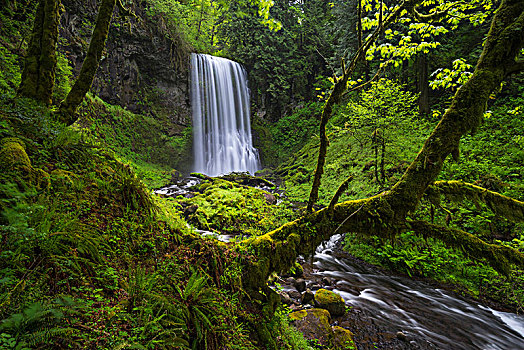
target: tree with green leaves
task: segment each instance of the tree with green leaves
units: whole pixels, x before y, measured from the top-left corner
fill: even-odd
[[[457,229],[438,225],[414,218],[421,199],[425,197],[436,203],[444,196],[483,202],[498,215],[514,222],[524,222],[524,202],[513,199],[474,185],[457,181],[436,181],[447,158],[451,155],[454,159],[458,158],[461,137],[475,130],[483,118],[488,99],[498,90],[505,79],[524,70],[522,55],[524,43],[524,2],[520,0],[503,0],[491,22],[491,28],[484,42],[484,47],[473,74],[457,91],[448,109],[400,180],[390,188],[372,197],[335,204],[338,198],[336,193],[329,207],[308,214],[265,235],[247,240],[243,244],[256,253],[258,259],[245,270],[244,284],[259,294],[259,298],[266,300],[268,313],[275,307],[277,301],[265,283],[271,273],[286,270],[291,267],[298,255],[313,251],[317,245],[335,233],[348,232],[385,237],[393,237],[404,231],[413,231],[427,237],[437,238],[448,244],[462,249],[472,256],[486,259],[495,269],[504,274],[508,274],[513,266],[524,268],[524,254],[513,248],[486,242],[473,234]],[[410,0],[401,2],[383,14],[383,22],[363,43],[349,64],[343,68],[344,75],[337,79],[330,95],[325,103],[321,123],[321,143],[316,175],[323,173],[323,159],[327,146],[325,127],[335,105],[348,88],[349,77],[359,59],[364,55],[385,27],[409,11],[417,11],[416,16],[422,16],[417,10],[422,1]],[[310,210],[315,202],[321,178],[316,176],[310,200]],[[423,18],[442,17],[438,6]],[[348,186],[346,181],[340,187]],[[439,6],[449,6],[442,2]]]

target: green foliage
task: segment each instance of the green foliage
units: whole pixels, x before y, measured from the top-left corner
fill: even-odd
[[[168,183],[171,169],[181,167],[183,171],[187,166],[191,144],[191,128],[186,128],[181,135],[168,136],[170,125],[168,120],[160,120],[142,115],[132,113],[118,106],[112,106],[95,97],[88,97],[80,110],[82,117],[82,131],[87,135],[110,147],[110,148],[122,162],[129,164],[141,179],[150,187],[160,187]]]
[[[19,84],[21,79],[21,72],[19,67],[16,61],[18,55],[12,54],[5,46],[0,46],[0,93],[5,94],[13,94],[16,88]]]
[[[433,80],[429,82],[432,89],[444,88],[445,89],[451,89],[455,90],[459,87],[463,85],[468,80],[472,73],[469,71],[474,67],[467,63],[466,63],[464,59],[459,58],[452,62],[452,69],[445,68],[443,69],[438,69],[432,73]]]
[[[286,307],[279,307],[276,311],[269,325],[269,327],[275,339],[279,349],[296,350],[309,350],[313,349],[301,333],[290,324],[289,313],[292,311]]]
[[[62,101],[67,95],[71,89],[72,85],[73,70],[68,60],[64,54],[60,52],[57,52],[57,62],[55,84],[53,92],[53,100],[57,102]]]
[[[375,194],[383,187],[393,183],[400,175],[407,161],[417,150],[418,145],[422,144],[426,123],[416,118],[415,102],[416,97],[394,81],[382,79],[363,92],[360,97],[356,97],[344,106],[338,108],[328,127],[328,136],[330,143],[327,154],[325,170],[319,194],[320,203],[327,205],[340,184],[351,175],[355,177],[348,190],[342,195],[341,200],[364,197]],[[318,138],[312,137],[304,147],[277,169],[277,173],[284,176],[287,194],[292,200],[305,200],[309,194],[311,177],[316,165]],[[402,136],[407,134],[411,135],[409,141]],[[381,174],[376,174],[382,168]]]
[[[1,344],[4,348],[9,349],[22,350],[34,348],[44,345],[50,345],[54,339],[61,338],[65,340],[69,339],[76,330],[70,327],[64,326],[66,320],[72,316],[78,313],[76,303],[69,297],[57,298],[51,305],[43,305],[38,301],[26,307],[19,313],[13,314],[6,318],[0,321]]]

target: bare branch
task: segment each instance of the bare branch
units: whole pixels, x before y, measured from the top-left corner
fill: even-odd
[[[340,185],[335,194],[332,198],[328,206],[328,213],[332,214],[334,207],[337,203],[340,197],[343,193],[345,191],[346,191],[350,183],[353,179],[353,176],[350,176]]]

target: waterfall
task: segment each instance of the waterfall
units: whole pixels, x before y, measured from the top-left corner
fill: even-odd
[[[259,168],[258,151],[253,147],[252,142],[250,122],[250,113],[249,90],[247,86],[247,75],[245,70],[237,63],[228,59],[201,54],[191,54],[191,95],[193,126],[194,171],[213,176],[229,173],[234,171],[255,173]]]

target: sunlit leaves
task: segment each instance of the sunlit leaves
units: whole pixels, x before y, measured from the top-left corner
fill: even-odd
[[[401,15],[391,27],[386,29],[382,38],[371,46],[366,54],[366,60],[380,60],[381,66],[390,65],[399,66],[402,62],[420,53],[428,53],[439,46],[438,37],[456,28],[461,21],[467,20],[476,25],[485,21],[493,9],[493,0],[454,1],[434,0],[425,0],[414,10],[423,17],[414,16],[406,10],[402,11]],[[380,26],[380,7],[382,3],[383,19],[393,12],[396,5],[388,7],[382,1],[368,0],[361,1],[363,11],[362,28],[366,37]],[[460,85],[468,74],[465,74],[462,80],[455,76],[450,79]],[[413,19],[427,19],[429,23],[419,22]],[[439,22],[432,22],[430,18],[437,18]]]
[[[452,69],[447,68],[439,69],[432,73],[430,82],[429,84],[432,89],[436,89],[441,88],[447,89],[451,88],[454,89],[461,86],[469,79],[471,75],[472,65],[468,64],[464,59],[460,58],[452,62]]]

